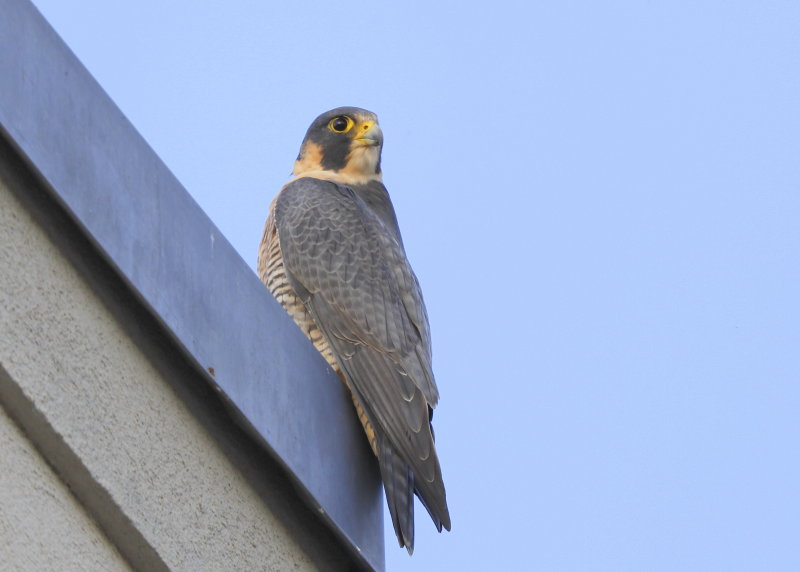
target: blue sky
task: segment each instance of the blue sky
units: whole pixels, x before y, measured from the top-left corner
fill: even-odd
[[[800,3],[778,2],[379,2],[120,2],[36,0],[37,6],[252,267],[269,202],[288,176],[307,125],[318,113],[340,105],[362,106],[378,113],[385,136],[383,167],[411,259],[425,292],[433,332],[434,364],[442,399],[434,421],[454,531],[439,536],[418,504],[416,552],[410,559],[386,529],[388,570],[543,570],[547,571],[800,570],[800,301]]]

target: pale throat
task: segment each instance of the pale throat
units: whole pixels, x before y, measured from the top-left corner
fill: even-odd
[[[347,158],[347,162],[345,166],[340,172],[354,175],[359,174],[363,176],[380,178],[380,173],[376,173],[380,158],[380,146],[360,146],[353,148]]]
[[[380,146],[360,146],[352,149],[348,156],[346,165],[337,171],[324,170],[321,165],[321,151],[317,145],[309,145],[301,159],[295,162],[293,172],[293,177],[290,182],[303,177],[308,177],[334,181],[352,185],[366,184],[373,181],[382,181],[382,173],[376,173],[380,159]]]

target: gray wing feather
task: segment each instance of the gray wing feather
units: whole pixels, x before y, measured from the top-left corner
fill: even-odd
[[[291,284],[301,297],[334,351],[342,369],[361,398],[373,424],[391,444],[413,471],[415,487],[438,527],[450,525],[439,463],[434,450],[428,410],[436,406],[438,394],[431,368],[430,338],[427,315],[418,282],[407,260],[401,242],[349,187],[318,179],[302,178],[287,185],[276,200],[275,213],[284,266]]]

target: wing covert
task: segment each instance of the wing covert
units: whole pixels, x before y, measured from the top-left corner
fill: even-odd
[[[310,178],[300,178],[287,185],[280,194],[275,205],[276,222],[285,266],[300,287],[295,290],[323,296],[342,323],[339,335],[354,342],[358,342],[388,355],[408,374],[409,382],[420,388],[429,404],[434,408],[438,401],[438,391],[432,374],[429,326],[423,299],[417,280],[406,258],[403,247],[393,231],[349,187],[329,181]],[[404,398],[409,400],[411,387],[404,382]]]
[[[284,265],[289,279],[333,349],[338,361],[375,425],[392,444],[412,469],[422,499],[438,526],[450,527],[439,463],[434,451],[429,419],[429,407],[435,406],[438,395],[431,369],[428,321],[418,284],[400,242],[350,187],[329,181],[301,177],[286,186],[276,201],[275,214]]]

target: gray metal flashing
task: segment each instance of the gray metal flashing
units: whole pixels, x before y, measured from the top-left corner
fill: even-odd
[[[206,379],[227,397],[257,436],[288,471],[322,517],[350,549],[357,561],[379,571],[384,569],[384,553],[381,488],[374,463],[345,390],[331,370],[224,237],[28,0],[0,0],[0,130],[112,267]]]

